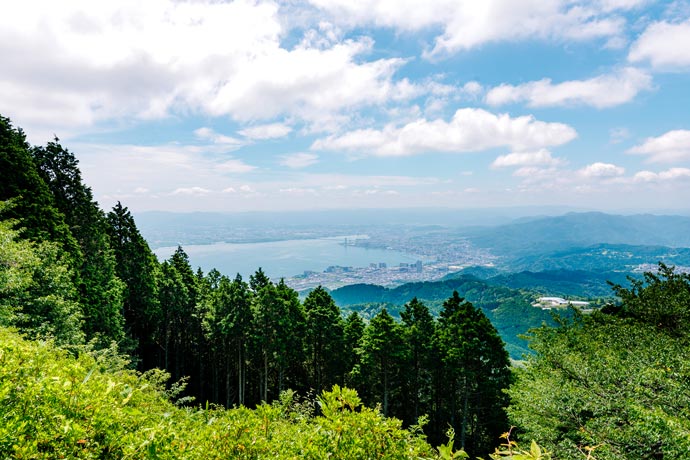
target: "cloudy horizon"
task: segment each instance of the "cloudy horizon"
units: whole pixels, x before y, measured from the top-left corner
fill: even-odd
[[[119,201],[135,211],[258,211],[362,208],[562,206],[592,209],[687,209],[690,192],[690,120],[686,114],[690,93],[690,2],[656,2],[643,0],[403,1],[302,0],[268,1],[163,0],[110,2],[29,0],[6,6],[0,19],[0,113],[25,131],[31,144],[43,144],[55,136],[77,156],[85,179],[104,209]]]

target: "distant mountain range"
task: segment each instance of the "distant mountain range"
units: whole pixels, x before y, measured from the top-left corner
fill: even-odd
[[[690,217],[682,216],[663,216],[648,214],[624,216],[592,212],[586,213],[569,213],[561,216],[536,218],[524,218],[510,224],[471,230],[466,233],[476,246],[487,249],[496,254],[513,260],[530,255],[544,254],[579,247],[586,247],[603,244],[649,246],[665,246],[673,248],[690,248]]]

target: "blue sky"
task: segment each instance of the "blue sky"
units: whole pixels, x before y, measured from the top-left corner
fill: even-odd
[[[77,156],[86,179],[104,209],[120,200],[133,210],[220,211],[363,208],[536,206],[551,205],[606,210],[689,209],[690,192],[690,3],[635,0],[423,0],[191,1],[161,0],[107,2],[26,0],[5,6],[0,17],[0,112],[26,131],[32,144],[43,144],[56,134]]]

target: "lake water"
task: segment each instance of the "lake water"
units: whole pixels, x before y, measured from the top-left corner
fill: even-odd
[[[305,271],[321,272],[332,265],[359,267],[365,267],[372,263],[385,263],[392,266],[402,263],[414,263],[418,257],[397,251],[380,249],[369,249],[343,244],[346,238],[351,241],[355,236],[329,238],[292,240],[255,243],[221,243],[183,246],[193,268],[201,267],[206,274],[212,267],[232,278],[238,272],[246,279],[260,267],[272,279],[276,280],[282,277],[290,277],[301,274]],[[160,260],[166,259],[175,252],[176,247],[164,247],[153,250]]]

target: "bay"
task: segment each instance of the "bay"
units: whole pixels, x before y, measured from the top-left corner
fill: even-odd
[[[213,268],[228,276],[233,277],[238,273],[246,279],[260,267],[272,279],[288,278],[308,271],[321,272],[330,266],[366,267],[373,263],[384,263],[389,266],[415,262],[420,257],[395,250],[379,249],[370,249],[343,243],[367,237],[362,235],[350,235],[346,236],[312,239],[301,239],[254,243],[220,243],[183,246],[193,268],[201,267],[205,274]],[[161,247],[153,251],[160,260],[168,259],[174,252],[177,247]]]

